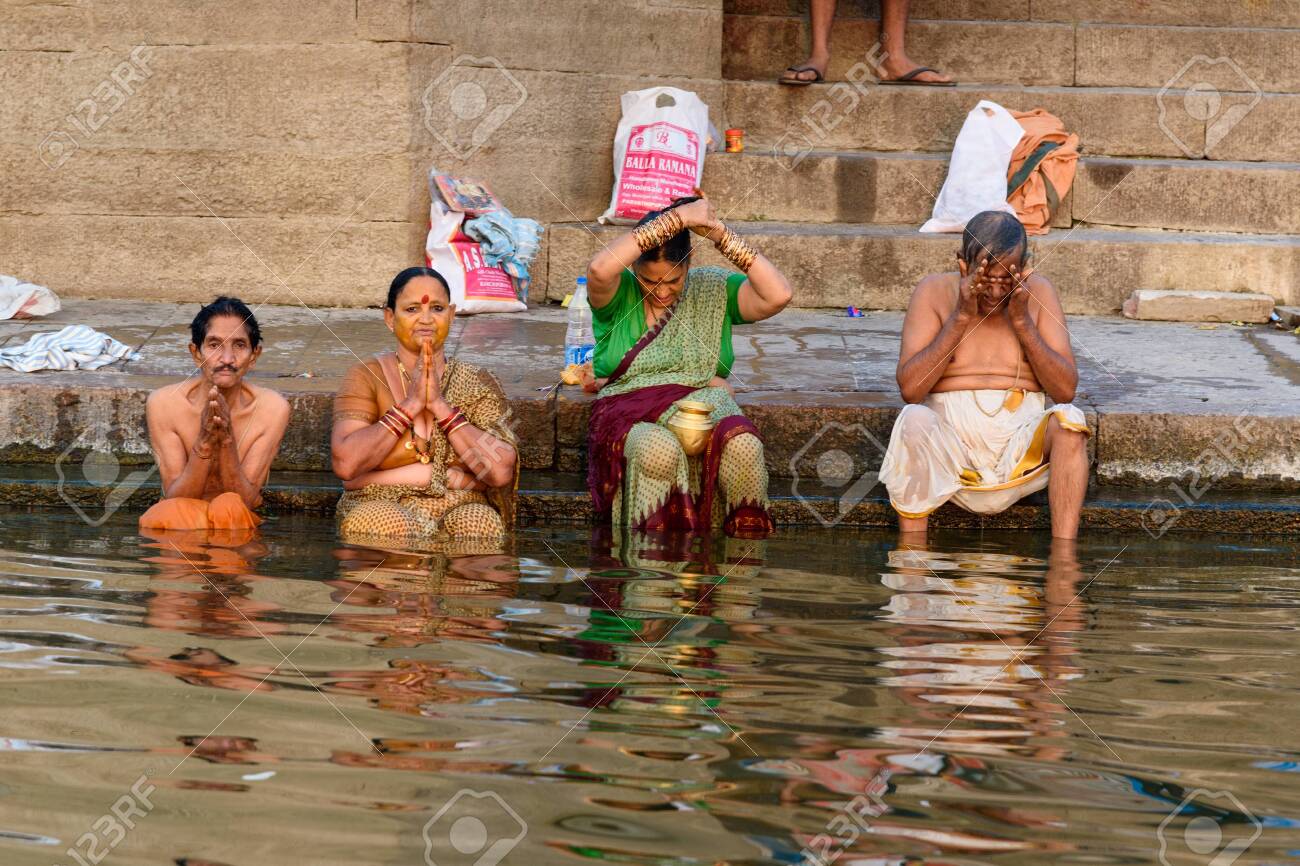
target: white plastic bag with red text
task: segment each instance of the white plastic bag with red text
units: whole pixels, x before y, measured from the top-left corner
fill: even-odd
[[[430,228],[426,243],[426,263],[443,275],[449,285],[452,303],[456,305],[458,314],[469,314],[495,312],[514,312],[526,310],[526,304],[519,300],[515,283],[505,271],[498,267],[490,267],[485,263],[479,243],[466,236],[461,229],[465,214],[448,209],[435,197],[430,212]]]
[[[622,114],[614,141],[614,184],[609,207],[599,219],[603,223],[635,224],[648,211],[662,209],[674,199],[692,195],[701,178],[709,132],[708,108],[695,93],[670,87],[655,87],[622,94]]]

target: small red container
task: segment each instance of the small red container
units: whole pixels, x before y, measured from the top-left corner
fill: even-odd
[[[744,130],[741,128],[733,128],[725,130],[725,150],[729,153],[736,153],[743,152],[744,148]]]

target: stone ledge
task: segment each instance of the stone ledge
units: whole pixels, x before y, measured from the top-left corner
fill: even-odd
[[[1211,483],[1215,490],[1300,491],[1300,387],[1300,340],[1288,332],[1265,327],[1206,326],[1083,317],[1068,320],[1080,369],[1080,389],[1074,401],[1088,416],[1096,481],[1140,487],[1177,502]],[[774,478],[815,478],[819,455],[833,449],[850,455],[856,474],[876,471],[901,402],[893,388],[902,315],[882,311],[853,319],[827,312],[790,310],[770,321],[736,329],[733,376],[738,401],[766,439],[768,468]],[[61,312],[40,321],[0,322],[0,345],[73,322],[90,324],[141,350],[141,358],[95,372],[0,373],[0,462],[79,468],[85,454],[111,455],[113,476],[151,464],[143,408],[148,391],[177,381],[194,369],[186,348],[192,305],[70,300]],[[592,397],[573,387],[556,390],[565,327],[564,310],[545,306],[521,314],[461,318],[454,325],[447,347],[458,358],[493,369],[511,402],[524,470],[578,472],[584,469],[587,420]],[[267,342],[252,379],[287,394],[294,417],[274,467],[278,470],[327,471],[332,396],[344,372],[360,358],[389,348],[392,339],[377,311],[266,306],[256,312]]]
[[[1030,239],[1041,263],[1051,262],[1039,271],[1057,282],[1065,312],[1070,315],[1108,315],[1119,311],[1124,298],[1135,288],[1174,288],[1188,290],[1240,290],[1267,293],[1285,303],[1296,300],[1294,274],[1300,270],[1300,237],[1287,235],[1243,235],[1083,227]],[[732,225],[795,281],[796,303],[804,307],[843,309],[851,304],[863,309],[905,309],[912,288],[923,275],[951,269],[961,236],[953,234],[921,234],[914,225],[875,225],[848,223],[751,222]],[[622,231],[621,227],[554,223],[547,232],[552,300],[566,289],[558,274],[582,273],[593,254]],[[726,264],[711,247],[703,245],[692,264]]]
[[[1127,490],[1096,488],[1090,491],[1083,513],[1083,529],[1131,531],[1139,527],[1158,537],[1168,531],[1269,534],[1294,534],[1300,530],[1300,496],[1270,496],[1267,502],[1225,493],[1209,494],[1190,505]],[[0,504],[7,506],[72,508],[92,523],[120,511],[139,514],[159,497],[156,473],[132,485],[126,493],[113,499],[111,511],[106,506],[105,488],[86,483],[62,481],[52,467],[0,465]],[[797,491],[788,481],[772,484],[773,516],[781,527],[889,527],[897,524],[893,510],[877,488],[868,497],[844,507],[832,494]],[[523,524],[590,524],[594,515],[582,477],[573,473],[525,472],[519,488],[519,518]],[[341,490],[336,478],[326,473],[278,472],[271,475],[262,512],[272,518],[303,512],[331,515]],[[950,505],[942,507],[931,519],[935,529],[1049,529],[1051,524],[1044,491],[997,515],[977,516]]]

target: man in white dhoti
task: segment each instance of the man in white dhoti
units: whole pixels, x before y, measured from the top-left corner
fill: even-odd
[[[949,499],[975,513],[999,513],[1024,496],[1048,487],[1053,537],[1075,538],[1088,480],[1087,427],[1083,412],[1071,404],[1077,384],[1077,370],[1058,295],[1049,281],[1026,268],[1027,236],[1015,215],[990,211],[977,214],[966,226],[956,272],[926,276],[914,289],[904,323],[897,378],[906,406],[898,416],[880,473],[904,533],[925,533],[929,514]]]

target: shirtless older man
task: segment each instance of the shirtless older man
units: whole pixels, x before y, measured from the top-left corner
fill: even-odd
[[[237,298],[222,296],[200,310],[192,322],[190,351],[197,368],[197,375],[153,392],[146,402],[146,415],[151,443],[159,467],[164,497],[139,518],[142,529],[252,529],[262,521],[252,510],[262,503],[261,491],[288,424],[289,404],[279,393],[244,381],[261,354],[261,333],[253,313]]]
[[[1083,412],[1071,404],[1077,384],[1077,370],[1059,298],[1051,282],[1025,268],[1028,241],[1023,227],[1013,214],[989,211],[978,214],[966,226],[957,272],[926,276],[914,289],[904,323],[897,378],[906,406],[898,416],[880,473],[904,533],[925,533],[929,514],[950,499],[973,513],[996,513],[1047,485],[1053,537],[1075,538],[1088,480],[1087,427]]]

